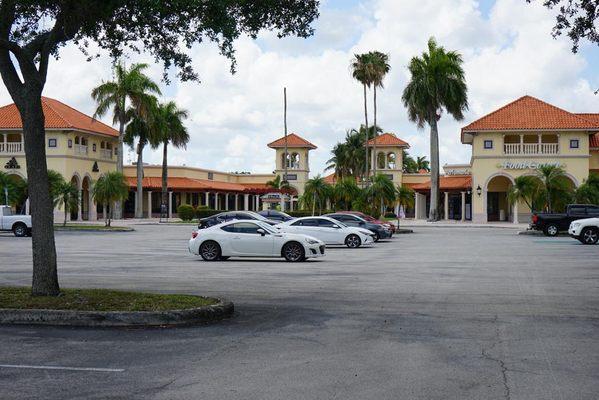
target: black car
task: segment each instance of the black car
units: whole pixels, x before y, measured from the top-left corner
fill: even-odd
[[[561,231],[567,231],[571,222],[580,219],[599,217],[599,206],[586,204],[571,204],[567,206],[566,213],[535,213],[532,215],[530,227],[532,229],[541,231],[547,236],[555,236]]]
[[[221,223],[233,220],[259,220],[267,223],[271,225],[275,225],[281,222],[279,221],[271,220],[257,213],[249,211],[230,211],[228,212],[223,212],[209,217],[203,218],[199,220],[198,228],[201,229],[207,228]]]
[[[374,240],[375,242],[382,238],[383,239],[392,237],[392,232],[383,226],[382,225],[369,222],[358,216],[350,214],[333,213],[324,215],[325,216],[339,221],[348,226],[354,227],[358,227],[366,229],[371,231],[374,235]]]
[[[275,210],[262,210],[257,213],[261,215],[268,219],[281,222],[284,222],[295,219],[295,218],[283,212]]]

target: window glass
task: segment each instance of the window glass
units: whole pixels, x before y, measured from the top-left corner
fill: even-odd
[[[48,143],[48,147],[57,147],[57,140],[58,139],[52,138],[50,139],[49,139]]]
[[[235,216],[236,219],[244,220],[248,220],[255,219],[254,217],[248,214],[244,213],[236,213]]]
[[[300,222],[302,226],[318,226],[318,220],[316,219],[307,219],[299,221]]]
[[[13,215],[12,213],[12,209],[9,207],[4,207],[3,210],[3,215],[5,216],[9,216]]]
[[[335,227],[338,225],[333,222],[328,220],[323,219],[319,219],[318,222],[319,227],[325,227],[330,228]]]
[[[487,149],[492,149],[493,147],[493,141],[491,140],[484,140],[484,148]]]
[[[232,225],[228,225],[220,228],[223,229],[221,230],[228,232],[235,232],[235,224],[230,224]]]
[[[570,148],[574,149],[578,149],[579,147],[579,140],[577,139],[571,139],[570,142]]]
[[[598,217],[599,215],[599,207],[595,206],[591,206],[587,207],[587,214],[589,214],[589,216],[596,217]]]
[[[586,212],[586,208],[583,206],[572,206],[574,207],[570,207],[570,213],[575,214],[585,214]]]
[[[235,227],[235,232],[239,233],[254,234],[258,234],[257,230],[260,228],[260,227],[253,223],[249,222],[239,222],[231,225]]]

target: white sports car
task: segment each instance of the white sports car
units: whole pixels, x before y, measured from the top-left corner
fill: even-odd
[[[350,248],[356,248],[362,245],[370,245],[374,243],[373,233],[366,229],[355,227],[349,227],[341,222],[328,217],[302,217],[276,225],[275,228],[283,232],[308,235],[316,238],[330,245],[345,245]]]
[[[308,258],[325,256],[325,244],[316,238],[304,235],[280,232],[268,224],[257,220],[234,220],[193,232],[192,237],[189,241],[189,250],[192,254],[199,255],[207,261],[225,260],[232,256],[237,257],[283,257],[288,261],[296,262],[303,261]]]

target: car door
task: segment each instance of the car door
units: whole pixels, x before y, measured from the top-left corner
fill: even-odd
[[[308,218],[296,221],[289,225],[290,229],[289,232],[303,234],[311,236],[321,240],[325,241],[322,234],[319,230],[318,224],[318,220],[315,218]]]
[[[568,211],[568,217],[563,219],[560,225],[560,230],[567,230],[571,222],[575,220],[581,219],[588,218],[587,211],[585,206],[571,206]]]
[[[343,215],[339,220],[345,224],[345,225],[353,227],[360,227],[360,224],[361,220],[360,220],[356,217],[352,215]]]
[[[599,218],[599,206],[587,206],[587,218]]]
[[[318,229],[323,241],[328,244],[340,244],[344,243],[343,231],[340,226],[334,222],[327,219],[322,218],[318,220]]]
[[[254,256],[271,256],[273,252],[273,243],[274,245],[273,235],[266,231],[264,235],[258,232],[258,229],[262,229],[259,225],[251,221],[248,220],[232,224],[233,230],[231,238],[231,248],[237,255]]]

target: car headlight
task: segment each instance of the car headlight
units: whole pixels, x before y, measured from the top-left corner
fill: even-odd
[[[575,228],[581,225],[579,222],[574,222],[572,223],[571,223],[570,227],[573,228]]]
[[[319,244],[319,241],[311,238],[305,238],[305,241],[309,244],[313,245],[315,244]]]

